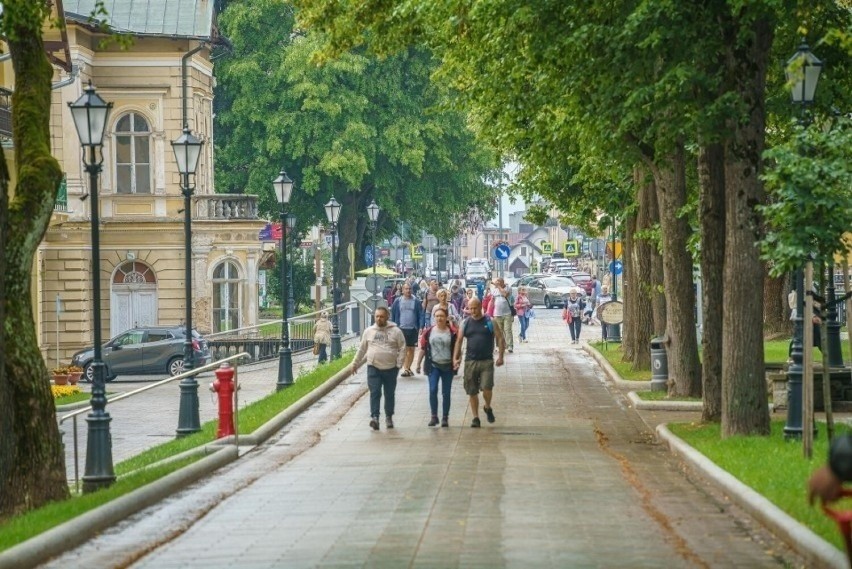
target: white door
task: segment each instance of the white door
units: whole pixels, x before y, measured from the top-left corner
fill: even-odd
[[[158,324],[157,311],[157,294],[155,288],[143,288],[136,284],[133,288],[115,284],[111,293],[111,327],[110,337],[132,328],[147,326],[154,326]]]

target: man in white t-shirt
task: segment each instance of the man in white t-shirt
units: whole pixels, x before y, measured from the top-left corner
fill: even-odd
[[[504,280],[501,276],[494,281],[495,288],[492,292],[493,300],[493,318],[503,333],[506,346],[509,353],[513,353],[513,331],[512,329],[514,317],[511,311],[513,300],[510,289],[506,285]]]

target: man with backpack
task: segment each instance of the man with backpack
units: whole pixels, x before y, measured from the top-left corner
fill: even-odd
[[[468,305],[471,315],[462,322],[458,337],[465,339],[465,351],[464,388],[469,397],[470,406],[473,417],[471,428],[481,428],[479,413],[479,392],[482,391],[486,416],[489,423],[494,423],[495,417],[491,404],[494,381],[494,366],[502,366],[505,348],[505,343],[502,332],[497,324],[489,317],[483,313],[481,301],[475,297],[470,300]],[[457,371],[461,365],[462,341],[457,341],[454,348],[453,367]],[[494,359],[495,344],[498,350],[498,358]]]

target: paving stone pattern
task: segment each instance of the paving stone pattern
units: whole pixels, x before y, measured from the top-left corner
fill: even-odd
[[[279,436],[213,477],[136,516],[45,566],[169,568],[394,567],[555,567],[787,567],[800,565],[781,545],[701,483],[684,475],[677,461],[654,442],[650,431],[621,394],[608,387],[594,362],[570,341],[556,311],[540,311],[530,330],[531,343],[518,344],[498,373],[493,406],[498,421],[473,430],[460,379],[454,383],[450,429],[430,428],[426,381],[422,376],[399,379],[394,430],[371,431],[363,371],[286,428]],[[600,328],[586,326],[583,337],[597,338]]]

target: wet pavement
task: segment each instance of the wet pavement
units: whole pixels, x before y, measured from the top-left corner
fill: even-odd
[[[237,567],[246,568],[325,567],[767,567],[802,566],[785,547],[702,482],[686,474],[678,460],[655,442],[651,431],[621,393],[609,387],[597,365],[576,345],[570,345],[557,310],[540,310],[530,329],[530,343],[518,344],[497,373],[493,404],[497,422],[473,430],[460,378],[454,384],[449,428],[429,428],[428,388],[424,376],[399,379],[394,430],[370,431],[364,371],[348,380],[269,441],[210,478],[129,519],[44,567]],[[598,327],[585,327],[583,337],[591,340],[601,333]]]

